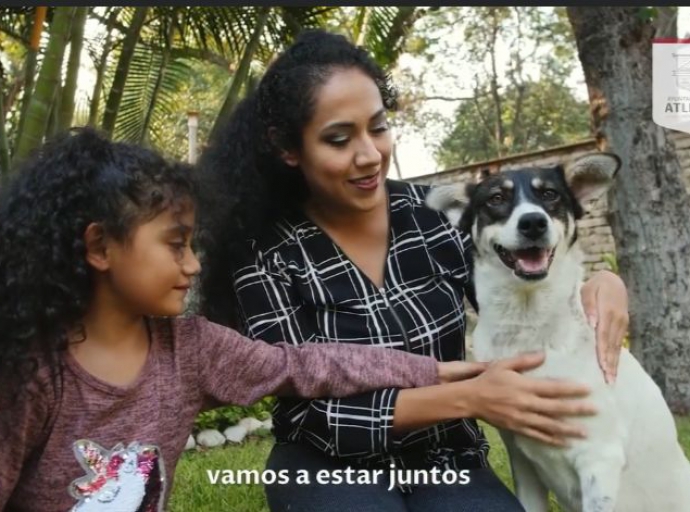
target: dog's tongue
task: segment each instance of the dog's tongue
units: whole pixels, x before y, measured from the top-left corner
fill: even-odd
[[[516,262],[516,267],[526,273],[540,273],[546,271],[548,267],[549,254],[546,249],[531,248],[513,251],[512,255]]]

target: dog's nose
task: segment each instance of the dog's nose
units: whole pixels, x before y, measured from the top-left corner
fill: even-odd
[[[534,213],[527,213],[521,216],[518,222],[518,230],[522,235],[531,240],[536,240],[546,232],[548,225],[547,217],[540,213],[532,212]]]

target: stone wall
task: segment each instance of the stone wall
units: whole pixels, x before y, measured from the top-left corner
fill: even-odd
[[[408,179],[407,181],[426,184],[440,185],[445,184],[475,182],[479,180],[484,173],[529,166],[548,166],[566,162],[579,156],[596,150],[595,141],[590,139],[578,143],[556,147],[540,151],[513,155],[508,157],[470,164],[433,174]],[[615,254],[615,247],[610,228],[606,218],[607,208],[606,196],[586,206],[587,214],[578,223],[580,244],[585,254],[585,263],[589,271],[608,268],[608,264],[604,260],[604,254]],[[686,186],[690,193],[690,134],[670,130],[684,174]]]

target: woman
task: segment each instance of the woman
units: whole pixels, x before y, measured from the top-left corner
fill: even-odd
[[[392,144],[386,112],[395,109],[395,96],[388,79],[367,54],[340,36],[313,30],[300,36],[269,68],[255,92],[238,106],[218,140],[213,141],[200,163],[207,187],[217,198],[204,203],[208,237],[202,287],[204,312],[215,321],[240,326],[250,336],[272,342],[352,342],[388,346],[434,356],[440,360],[465,359],[463,297],[472,298],[470,236],[455,231],[443,216],[423,206],[427,187],[387,180]],[[359,510],[394,511],[523,510],[487,465],[488,444],[473,417],[554,444],[563,444],[568,437],[584,435],[562,417],[593,413],[587,401],[574,400],[587,392],[574,383],[543,381],[519,374],[542,363],[538,354],[498,362],[479,375],[468,366],[467,380],[418,390],[385,390],[344,399],[280,400],[274,412],[276,444],[266,465],[271,469],[308,469],[312,474],[350,467],[376,469],[472,470],[469,485],[417,485],[383,476],[376,484],[346,485],[327,484],[266,486],[271,511]],[[625,288],[615,275],[600,272],[588,282],[582,295],[589,311],[611,311],[601,317],[599,336],[601,352],[615,354],[627,326]],[[615,356],[601,359],[608,373],[616,366]]]

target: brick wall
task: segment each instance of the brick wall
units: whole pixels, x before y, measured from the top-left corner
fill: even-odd
[[[595,141],[591,139],[577,143],[535,152],[519,154],[498,159],[470,164],[433,174],[407,179],[411,182],[436,185],[473,182],[479,180],[483,173],[529,166],[547,166],[565,162],[587,153],[596,151]],[[615,247],[610,228],[606,219],[607,207],[606,197],[603,197],[587,206],[587,214],[578,223],[580,244],[585,254],[585,263],[589,271],[608,268],[602,256],[607,253],[615,253]],[[690,193],[690,134],[670,130],[683,171],[686,187]]]

